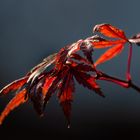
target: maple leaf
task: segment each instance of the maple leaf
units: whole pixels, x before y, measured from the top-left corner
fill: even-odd
[[[63,48],[57,53],[55,61],[55,64],[53,68],[49,73],[48,76],[46,76],[44,84],[41,83],[42,87],[42,95],[40,91],[39,91],[39,95],[41,95],[35,99],[37,100],[31,100],[34,102],[38,102],[34,104],[37,104],[40,100],[41,103],[41,105],[37,105],[37,107],[36,108],[40,106],[39,110],[41,114],[43,110],[44,110],[42,107],[42,103],[45,109],[46,103],[47,103],[54,92],[57,92],[58,97],[63,110],[67,120],[68,124],[69,127],[70,125],[71,105],[71,103],[73,99],[74,86],[73,75],[76,79],[77,80],[81,75],[81,84],[78,80],[79,83],[88,88],[95,91],[97,93],[101,96],[104,96],[101,91],[98,85],[95,80],[94,76],[89,75],[91,74],[86,74],[86,73],[91,71],[95,71],[93,65],[86,55],[85,54],[86,57],[84,58],[77,54],[75,53],[78,51],[79,51],[81,44],[82,46],[82,41],[78,41],[78,42],[69,46]],[[36,89],[33,88],[33,92],[35,90],[35,93],[38,93],[36,90],[38,90],[38,88],[34,88]],[[87,50],[90,56],[91,55],[93,54],[88,50],[91,48],[87,49]],[[44,98],[43,102],[40,98],[40,96]],[[74,62],[72,59],[78,60]],[[36,86],[38,87],[38,84],[40,83],[36,83]],[[78,76],[75,76],[79,74],[80,74],[78,78]],[[32,94],[33,96],[32,98],[36,95]],[[85,52],[87,51],[85,50],[84,50]],[[82,61],[83,63],[83,64],[81,63]]]
[[[46,69],[47,68],[54,63],[56,59],[57,53],[55,53],[51,55],[44,59],[43,62],[42,62],[33,68],[27,75],[29,75],[29,77],[27,83],[33,83],[38,76],[43,73]]]
[[[64,114],[66,117],[68,123],[68,127],[70,127],[70,123],[71,109],[71,102],[73,101],[73,97],[72,93],[73,93],[75,89],[74,86],[74,82],[72,73],[69,71],[65,76],[63,79],[61,86],[59,87],[58,96],[59,100],[63,110]]]
[[[99,32],[104,35],[108,37],[115,38],[120,38],[127,41],[128,40],[125,35],[125,34],[122,30],[115,27],[109,24],[103,23],[105,24],[101,24],[97,25],[93,28],[93,32],[96,32],[94,31]]]
[[[95,49],[99,49],[104,48],[111,47],[115,45],[127,43],[123,40],[104,40],[106,39],[103,40],[99,41],[101,40],[95,41],[92,42],[92,43]]]
[[[42,95],[42,86],[44,82],[45,79],[43,78],[39,80],[37,84],[34,84],[30,90],[30,91],[28,89],[29,94],[30,93],[29,96],[31,100],[33,103],[34,108],[39,115],[42,116],[43,116],[43,112],[44,98],[45,97],[43,93]]]
[[[43,78],[41,77],[45,75],[41,75],[43,71],[46,68],[53,63],[55,58],[56,54],[52,54],[54,55],[51,55],[44,59],[43,62],[42,62],[36,66],[29,72],[26,75],[26,76],[20,79],[14,81],[3,88],[0,92],[0,96],[5,95],[12,91],[13,91],[17,92],[16,96],[10,101],[2,113],[1,112],[0,119],[1,120],[0,122],[2,123],[5,117],[15,108],[21,104],[25,101],[27,100],[28,96],[29,95],[31,100],[32,100],[31,95],[32,91],[34,87],[33,84],[35,83],[33,83],[35,80],[37,76],[38,80],[40,80],[40,78]],[[37,97],[37,101],[39,105],[40,100],[38,100],[40,98],[38,98]],[[39,106],[38,105],[35,109],[39,112],[38,110]],[[38,89],[35,91],[39,91],[39,87]],[[35,100],[34,102],[34,106],[36,106],[35,104]],[[32,86],[32,90],[30,90],[28,89],[31,89]],[[30,94],[29,94],[29,90],[30,92]],[[38,95],[38,94],[39,93],[35,94]]]
[[[123,51],[124,45],[122,44],[118,44],[113,47],[109,49],[103,54],[101,56],[95,63],[94,65],[97,66],[97,65],[102,63],[111,59],[120,53],[121,53],[122,49]]]
[[[26,76],[12,83],[3,89],[2,88],[1,93],[5,94],[13,90],[13,91],[20,90],[21,93],[23,88],[23,86],[26,91],[26,94],[24,98],[26,99],[26,96],[30,99],[33,104],[34,108],[39,115],[43,117],[45,107],[53,93],[57,93],[60,104],[62,107],[64,114],[66,117],[68,124],[69,127],[70,125],[71,107],[71,103],[73,99],[73,94],[75,90],[74,81],[74,76],[78,83],[79,83],[88,88],[94,91],[101,96],[104,96],[101,91],[98,84],[96,82],[94,75],[89,74],[88,72],[96,72],[95,68],[93,65],[92,55],[93,49],[92,45],[88,42],[86,41],[80,40],[76,42],[63,48],[57,53],[51,55],[44,59],[41,63],[34,67],[31,71],[26,74]],[[15,106],[17,107],[23,100],[15,96],[14,100],[18,100],[18,102]],[[11,103],[13,101],[12,99],[8,105],[8,108],[12,108],[12,111],[14,108]],[[76,53],[80,50],[84,53],[84,57],[81,56]],[[46,71],[46,70],[51,64],[54,64],[50,71]],[[2,117],[4,113],[2,113],[0,117]]]
[[[75,69],[74,67],[73,72],[74,76],[78,83],[83,85],[83,86],[88,88],[89,89],[94,91],[99,95],[103,97],[105,97],[100,89],[99,85],[96,83],[96,79],[95,79],[94,75],[91,75],[86,72],[91,72],[89,71],[94,72],[95,70],[94,71],[93,67],[81,64],[78,65],[75,65]]]
[[[127,39],[123,31],[109,24],[101,24],[95,26],[94,31],[100,32],[102,34],[107,37],[113,38],[116,40],[108,40],[96,35],[83,40],[82,39],[61,49],[58,53],[54,53],[46,58],[39,64],[29,71],[23,78],[16,80],[3,88],[0,92],[0,96],[5,95],[12,91],[17,93],[14,98],[10,101],[3,111],[0,116],[0,125],[7,115],[14,109],[28,100],[31,101],[35,110],[40,116],[44,115],[45,108],[52,95],[56,92],[59,102],[60,106],[61,106],[67,121],[69,127],[70,127],[71,109],[72,107],[73,95],[75,91],[75,80],[81,85],[93,91],[99,95],[105,97],[100,87],[97,82],[97,80],[103,80],[110,81],[127,88],[131,87],[140,92],[140,88],[139,88],[131,82],[130,69],[130,64],[132,53],[132,47],[131,43],[137,44],[138,46],[140,42],[139,38],[139,34],[129,39]],[[117,78],[108,75],[96,69],[97,65],[109,60],[118,55],[124,48],[125,43],[130,43],[129,49],[128,66],[127,77],[127,81],[121,80]],[[106,47],[111,47],[94,63],[92,56],[94,49],[108,48]],[[82,51],[82,56],[78,53],[79,51]],[[49,66],[53,66],[49,69],[48,68]]]
[[[5,95],[12,91],[18,90],[20,88],[27,82],[28,76],[26,76],[22,78],[14,81],[3,88],[0,92],[0,96]]]
[[[108,50],[102,55],[99,57],[95,63],[95,67],[96,66],[111,59],[119,54],[120,54],[124,47],[125,43],[130,43],[128,39],[126,38],[125,34],[122,30],[115,27],[109,24],[98,24],[100,25],[96,25],[93,30],[94,32],[97,31],[95,32],[100,32],[102,34],[107,37],[116,38],[116,40],[108,40],[100,38],[99,39],[94,41],[93,39],[92,44],[94,47],[95,48],[97,49],[109,47],[113,46],[111,47],[114,47]]]
[[[3,121],[8,114],[14,109],[20,105],[27,101],[27,98],[25,98],[26,94],[26,89],[21,90],[19,93],[18,92],[15,96],[8,104],[5,108],[3,112],[1,113],[0,118],[0,123],[1,125]]]
[[[73,77],[77,78],[78,79],[77,73],[75,72],[80,73],[81,79],[81,84],[78,80],[79,83],[88,88],[95,91],[96,92],[101,95],[101,92],[99,87],[95,81],[94,76],[90,76],[90,74],[86,74],[86,73],[91,71],[95,71],[94,67],[93,66],[92,55],[92,51],[91,46],[85,46],[84,48],[81,47],[83,42],[84,41],[80,40],[79,41],[63,48],[57,53],[54,54],[49,56],[36,66],[29,72],[27,74],[24,78],[21,79],[16,81],[3,89],[2,91],[6,91],[6,93],[7,93],[13,90],[17,90],[20,88],[21,92],[22,90],[23,85],[26,90],[26,95],[30,99],[33,104],[34,108],[39,115],[41,116],[44,114],[44,110],[46,105],[53,93],[57,92],[60,104],[62,107],[64,113],[68,122],[68,125],[70,125],[71,103],[73,99],[74,85],[74,81]],[[84,52],[85,58],[75,53],[81,49]],[[55,64],[54,65],[50,71],[46,72],[46,70],[51,64]],[[18,100],[17,96],[15,96],[14,100]],[[7,104],[12,108],[11,103]],[[20,105],[21,104],[17,104],[16,106]],[[72,59],[77,61],[72,61]],[[0,115],[3,116],[3,113]]]

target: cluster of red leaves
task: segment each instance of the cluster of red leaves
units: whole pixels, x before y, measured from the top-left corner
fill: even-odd
[[[95,31],[99,32],[105,36],[107,37],[114,38],[116,39],[114,40],[110,40],[102,39],[102,38],[98,41],[97,42],[93,42],[94,49],[95,48],[99,48],[112,47],[106,51],[95,63],[96,67],[99,63],[100,64],[106,61],[111,59],[115,56],[119,54],[123,50],[125,43],[129,42],[124,33],[122,30],[118,29],[117,28],[112,26],[108,24],[103,24],[99,25],[96,25],[93,30],[95,33]]]
[[[83,86],[88,88],[96,93],[101,96],[104,97],[104,96],[99,86],[96,81],[99,79],[100,72],[96,69],[96,66],[106,61],[111,59],[117,55],[123,50],[124,46],[127,42],[131,44],[132,40],[134,41],[134,38],[131,39],[131,42],[127,39],[123,31],[109,24],[95,25],[94,32],[99,32],[105,36],[111,38],[115,38],[115,40],[107,40],[101,37],[96,35],[88,38],[84,40],[80,40],[70,45],[63,48],[57,53],[51,55],[46,58],[38,65],[33,68],[30,72],[26,74],[26,76],[11,83],[5,87],[0,91],[0,96],[5,95],[12,91],[16,91],[15,97],[10,101],[3,111],[0,116],[0,123],[1,125],[4,119],[10,112],[12,110],[21,104],[22,104],[29,100],[33,103],[34,108],[41,117],[44,113],[45,107],[53,93],[57,93],[58,98],[61,106],[68,122],[68,126],[70,124],[71,108],[71,104],[73,100],[73,95],[75,88],[75,83],[74,85],[75,80]],[[92,59],[92,52],[96,49],[103,48],[107,47],[112,47],[108,50],[94,63]],[[82,51],[82,56],[77,52]],[[49,65],[52,67],[48,70]],[[139,37],[135,37],[136,40]]]

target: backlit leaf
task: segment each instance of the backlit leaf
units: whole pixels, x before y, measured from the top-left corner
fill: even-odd
[[[97,59],[96,63],[95,61],[95,66],[96,66],[107,61],[111,59],[120,53],[121,53],[122,49],[123,51],[124,45],[123,44],[119,44],[107,50],[104,54],[99,57],[99,59]]]
[[[11,91],[13,91],[17,90],[23,86],[26,82],[28,78],[28,76],[26,76],[22,78],[14,81],[3,88],[0,92],[0,96],[5,95]]]
[[[42,88],[42,92],[44,96],[45,96],[52,84],[56,78],[55,76],[50,76],[46,77],[46,79]]]
[[[122,30],[115,27],[109,24],[98,24],[100,25],[96,25],[93,30],[95,33],[95,31],[99,32],[105,36],[113,38],[119,38],[123,39],[127,41],[127,39],[123,31]]]
[[[27,89],[24,89],[17,94],[15,96],[7,105],[2,113],[1,112],[0,119],[0,124],[2,124],[2,123],[5,118],[10,112],[21,104],[22,104],[27,101],[27,97],[25,100],[26,90]]]
[[[63,69],[61,69],[61,71],[51,74],[54,76],[51,78],[47,81],[46,80],[46,85],[45,83],[43,88],[44,92],[43,90],[44,93],[42,94],[45,94],[44,105],[44,110],[45,108],[45,107],[53,93],[54,93],[59,90],[59,86],[63,78],[64,78],[68,71],[69,70],[68,67],[64,66],[63,65]]]
[[[94,47],[94,48],[98,49],[110,47],[118,44],[125,43],[125,41],[123,40],[104,40],[102,41],[93,41],[92,43]]]
[[[65,77],[62,82],[63,82],[62,86],[59,90],[58,96],[60,101],[60,102],[64,102],[70,100],[68,101],[72,100],[71,101],[73,100],[72,94],[74,91],[74,83],[72,74],[70,72],[66,75],[65,76]]]

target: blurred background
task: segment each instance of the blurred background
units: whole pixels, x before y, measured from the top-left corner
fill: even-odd
[[[0,88],[1,88],[10,82],[23,76],[34,66],[40,62],[43,58],[65,46],[82,38],[85,38],[92,35],[92,29],[96,24],[105,23],[109,23],[119,28],[123,29],[128,37],[140,32],[140,18],[138,13],[140,2],[139,0],[116,0],[118,1],[110,0],[101,1],[103,0],[0,0]],[[114,84],[107,82],[100,81],[99,83],[107,98],[103,99],[93,92],[76,84],[76,91],[74,95],[71,124],[71,128],[67,130],[66,121],[55,95],[50,101],[46,109],[46,113],[45,117],[40,119],[33,109],[31,102],[23,105],[11,112],[4,122],[2,126],[0,126],[0,137],[19,139],[26,138],[35,138],[56,139],[60,138],[71,139],[77,138],[81,139],[85,139],[90,137],[94,139],[106,138],[117,139],[134,139],[139,136],[140,126],[140,94],[132,89],[125,89]],[[128,50],[126,46],[123,52],[119,56],[108,62],[98,67],[101,70],[112,75],[115,75],[125,80],[125,74]],[[140,48],[134,45],[133,57],[131,71],[133,81],[139,85],[140,85],[140,63],[139,59],[140,55]],[[15,95],[11,92],[8,96],[0,99],[0,111],[2,111],[7,103]],[[97,50],[95,56],[97,57],[106,50]]]

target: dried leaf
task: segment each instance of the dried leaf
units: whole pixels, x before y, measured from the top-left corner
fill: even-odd
[[[99,57],[99,59],[97,59],[96,63],[95,61],[95,66],[96,66],[107,61],[111,59],[120,53],[121,53],[122,49],[123,51],[124,45],[123,44],[119,44],[107,50],[104,54]]]

